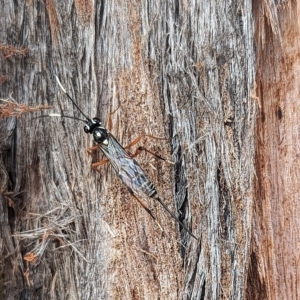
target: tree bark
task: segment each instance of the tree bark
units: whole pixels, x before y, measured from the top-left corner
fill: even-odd
[[[253,223],[253,235],[248,287],[248,299],[299,299],[300,291],[298,283],[299,279],[299,217],[300,210],[299,203],[299,174],[298,170],[299,160],[299,136],[299,90],[298,86],[299,68],[299,9],[300,5],[299,1],[269,1],[254,1],[254,12],[256,23],[257,65],[257,98],[259,106],[259,112],[257,121],[256,196]]]
[[[11,131],[5,134],[10,148],[2,152],[4,173],[9,181],[2,193],[1,211],[2,273],[2,294],[9,299],[245,299],[246,293],[250,246],[252,235],[252,208],[255,197],[254,174],[256,111],[257,101],[254,88],[254,62],[252,0],[226,1],[81,1],[67,2],[51,0],[42,1],[30,0],[25,3],[9,1],[1,3],[1,43],[28,49],[27,57],[2,57],[0,75],[8,78],[1,86],[1,98],[7,97],[12,91],[15,101],[28,105],[50,104],[54,111],[70,116],[83,117],[59,89],[53,75],[58,75],[63,85],[87,115],[100,117],[106,126],[109,122],[109,114],[116,110],[112,116],[113,132],[122,145],[127,145],[138,136],[145,133],[170,139],[166,140],[143,139],[141,143],[156,153],[173,161],[174,166],[141,154],[138,160],[149,176],[164,201],[200,239],[194,239],[178,226],[160,206],[150,199],[146,199],[163,231],[159,227],[130,195],[110,166],[102,167],[99,174],[90,168],[93,159],[87,155],[86,148],[92,145],[92,137],[84,134],[82,122],[72,119],[48,118],[32,119],[42,114],[24,115],[16,120],[16,128],[10,141]],[[9,128],[3,122],[2,128]]]

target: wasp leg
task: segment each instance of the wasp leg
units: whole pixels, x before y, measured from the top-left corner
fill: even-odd
[[[156,219],[149,208],[136,196],[135,195],[133,191],[131,190],[133,189],[128,188],[128,189],[130,193],[142,206],[153,219],[160,229],[163,231],[162,227],[161,226]]]
[[[166,159],[154,153],[142,146],[141,146],[137,148],[134,154],[130,155],[133,157],[134,157],[138,156],[142,151],[144,151],[151,154],[152,155],[159,159],[166,161]]]
[[[168,163],[170,164],[174,164],[173,162],[156,154],[142,146],[141,146],[137,148],[134,154],[131,154],[132,157],[136,157],[138,155],[143,151],[144,151],[154,156],[159,159],[163,160]]]
[[[114,111],[110,113],[108,123],[108,130],[111,131],[113,126],[112,119],[112,115],[120,108],[120,104]]]
[[[103,165],[109,162],[109,160],[105,159],[106,160],[102,160],[98,162],[94,163],[91,165],[94,170],[98,172],[99,172],[98,167]]]
[[[98,162],[92,164],[92,168],[98,172],[99,172],[97,168],[100,166],[101,166],[107,163],[108,161],[109,160],[105,159],[103,160],[102,160]],[[100,147],[97,145],[94,146],[89,148],[88,147],[87,151],[89,155],[93,156],[93,151],[97,150]]]
[[[87,153],[92,156],[93,156],[93,151],[97,150],[99,146],[97,145],[94,146],[87,149]]]
[[[142,146],[141,146],[137,148],[134,154],[131,154],[132,157],[136,157],[138,155],[143,151],[144,151],[154,156],[159,159],[163,160],[171,164],[175,164],[174,163],[156,154]],[[125,147],[125,149],[127,149],[131,147],[137,143],[144,137],[149,137],[154,139],[163,140],[170,140],[167,138],[161,138],[146,134],[143,134],[136,138],[135,140]]]
[[[159,140],[171,140],[168,138],[164,138],[156,137],[152,135],[147,134],[143,134],[139,136],[135,139],[135,140],[125,147],[125,149],[127,149],[138,143],[143,137],[148,137]]]

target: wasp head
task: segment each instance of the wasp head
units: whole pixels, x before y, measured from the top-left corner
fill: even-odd
[[[102,125],[100,119],[95,117],[91,120],[86,121],[86,126],[85,124],[84,129],[85,133],[89,133],[92,134],[94,129],[97,127],[101,126]]]
[[[92,120],[88,120],[84,128],[84,131],[87,133],[93,134],[94,140],[99,144],[106,144],[107,142],[107,130],[103,127],[99,118],[93,118]]]

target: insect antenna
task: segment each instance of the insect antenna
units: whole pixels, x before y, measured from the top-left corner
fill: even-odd
[[[86,123],[86,121],[82,119],[76,117],[63,115],[55,113],[49,113],[48,115],[44,115],[32,118],[31,120],[33,121],[34,120],[46,117],[56,117],[69,118],[73,119]]]
[[[58,84],[62,90],[67,96],[75,106],[88,121],[91,121],[90,118],[87,117],[79,107],[77,104],[66,91],[60,82],[58,77],[55,74],[56,79],[58,83]]]

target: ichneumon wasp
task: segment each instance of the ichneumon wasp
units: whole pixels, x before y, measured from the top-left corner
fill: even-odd
[[[120,144],[112,134],[101,123],[100,119],[96,117],[91,119],[86,116],[62,86],[57,76],[55,77],[61,89],[85,118],[86,120],[77,119],[85,123],[84,129],[85,133],[93,135],[94,140],[97,144],[97,145],[88,149],[88,153],[91,154],[93,150],[100,149],[108,159],[92,164],[92,168],[96,168],[108,162],[110,162],[121,180],[127,187],[132,196],[137,200],[155,221],[155,218],[150,210],[136,195],[148,196],[159,202],[163,207],[182,227],[186,231],[193,237],[197,239],[195,235],[185,226],[165,204],[159,197],[156,189],[145,173],[134,158],[136,156],[142,151],[145,151],[155,156],[160,159],[165,160],[165,159],[155,154],[143,147],[139,147],[133,155],[130,155],[125,149],[130,147],[137,143],[141,138],[146,136],[158,139],[162,139],[153,136],[144,134],[135,139],[131,144],[124,148]]]

